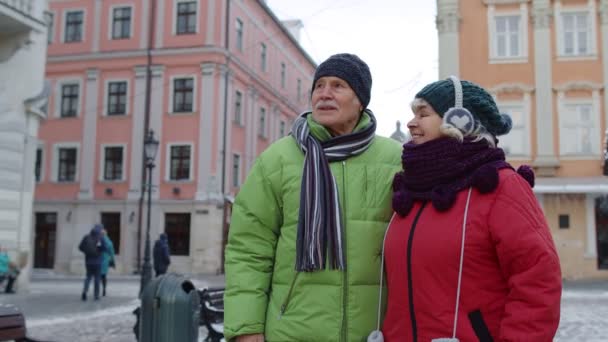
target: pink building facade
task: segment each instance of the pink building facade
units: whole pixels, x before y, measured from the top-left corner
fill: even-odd
[[[46,75],[52,86],[47,119],[40,129],[37,156],[37,182],[34,201],[35,267],[70,273],[84,272],[82,255],[77,248],[78,241],[97,222],[102,222],[114,242],[117,255],[117,273],[129,273],[136,270],[143,255],[146,227],[146,198],[140,212],[143,175],[143,145],[146,119],[160,143],[152,176],[152,201],[150,237],[153,242],[162,231],[168,234],[172,253],[171,271],[190,273],[214,273],[221,270],[225,207],[235,195],[257,156],[273,141],[287,134],[296,116],[308,107],[310,85],[316,65],[262,0],[159,0],[153,3],[145,0],[50,0],[53,22],[50,29]],[[148,53],[150,57],[150,111],[146,113]]]

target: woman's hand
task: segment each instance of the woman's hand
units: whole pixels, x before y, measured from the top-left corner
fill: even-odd
[[[236,342],[264,342],[264,335],[262,334],[250,334],[248,335],[243,335],[236,337]]]

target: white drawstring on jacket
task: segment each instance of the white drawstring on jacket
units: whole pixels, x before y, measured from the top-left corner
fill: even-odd
[[[464,213],[462,228],[462,233],[458,281],[455,308],[455,314],[453,326],[453,333],[451,338],[437,338],[430,340],[433,342],[459,342],[459,340],[456,336],[458,316],[460,292],[461,288],[462,277],[464,257],[464,252],[466,233],[466,225],[471,195],[472,191],[472,187],[469,187]],[[389,225],[385,233],[382,246],[381,267],[380,277],[379,300],[377,315],[377,323],[376,330],[372,331],[368,337],[366,342],[384,342],[383,334],[380,329],[381,310],[384,263],[384,251],[386,238],[395,215],[394,213],[389,223]]]

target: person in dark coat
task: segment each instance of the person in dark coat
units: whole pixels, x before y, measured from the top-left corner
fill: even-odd
[[[170,252],[168,243],[168,239],[166,233],[161,233],[158,240],[156,240],[153,250],[153,258],[154,268],[156,276],[158,276],[166,273],[169,266],[171,262],[170,259]]]
[[[101,267],[103,255],[107,248],[105,243],[102,238],[101,233],[104,227],[100,224],[95,224],[90,233],[84,236],[79,245],[79,250],[85,254],[86,277],[84,283],[83,291],[81,297],[82,301],[86,301],[88,289],[91,279],[94,278],[94,299],[99,300],[99,293],[101,273]]]

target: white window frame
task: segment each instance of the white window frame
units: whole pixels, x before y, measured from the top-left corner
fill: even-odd
[[[63,142],[59,143],[53,144],[52,151],[52,160],[51,181],[55,183],[62,184],[73,184],[79,182],[80,170],[80,150],[81,150],[79,142]],[[59,154],[59,150],[64,148],[76,148],[76,169],[74,181],[59,181],[58,178]]]
[[[238,51],[242,52],[244,48],[244,24],[243,20],[239,17],[238,16],[235,20],[235,44],[237,51]],[[239,22],[240,24],[240,33],[240,37],[239,34]]]
[[[36,155],[38,150],[41,150],[40,172],[40,179],[38,180],[35,179],[35,174],[34,177],[36,184],[39,184],[44,182],[45,169],[45,165],[46,157],[45,148],[44,144],[38,144],[36,148]]]
[[[186,35],[190,34],[191,35],[198,34],[200,31],[200,24],[201,8],[199,0],[173,0],[173,14],[172,18],[173,22],[172,29],[172,35],[176,36],[181,35]],[[178,9],[178,4],[186,2],[196,2],[196,19],[195,32],[186,34],[178,34],[177,31],[178,19],[177,21]]]
[[[232,160],[232,186],[233,188],[237,188],[241,186],[242,161],[241,154],[237,153],[233,153]],[[234,172],[235,164],[235,157],[238,157],[237,173]]]
[[[524,151],[521,153],[515,153],[511,152],[506,156],[511,159],[530,159],[531,155],[531,145],[530,141],[531,131],[531,119],[530,121],[531,102],[530,95],[526,93],[521,101],[498,101],[497,105],[500,109],[500,112],[503,113],[510,114],[508,110],[502,108],[509,107],[517,107],[521,108],[522,114],[522,130],[524,141],[523,140]],[[499,142],[498,147],[501,147],[500,142],[501,137],[499,136]]]
[[[50,9],[47,13],[51,21],[49,24],[47,21],[47,44],[53,44],[55,40],[55,29],[57,18],[56,12],[51,10]]]
[[[133,26],[134,28],[133,21],[134,23],[135,5],[132,3],[124,3],[122,4],[115,4],[111,5],[109,9],[108,20],[108,40],[114,41],[127,40],[133,38]],[[127,8],[127,7],[131,9],[131,18],[129,24],[129,36],[125,38],[113,38],[114,16],[114,9],[119,8]]]
[[[125,78],[110,78],[105,80],[104,85],[104,103],[103,107],[104,109],[102,115],[112,117],[123,117],[131,115],[129,110],[130,108],[130,80]],[[108,105],[109,101],[109,84],[116,82],[126,82],[126,95],[125,110],[126,110],[124,114],[116,115],[118,114],[112,115],[108,115],[109,107]]]
[[[258,136],[262,138],[267,138],[268,112],[267,112],[265,107],[261,106],[259,107],[258,116]],[[262,112],[264,115],[264,121],[262,126],[261,122],[262,117]]]
[[[528,11],[526,3],[520,3],[520,10],[501,11],[497,11],[494,4],[488,6],[487,16],[489,39],[489,64],[508,63],[526,63],[528,59]],[[496,18],[499,17],[506,17],[508,16],[519,16],[518,42],[519,54],[518,56],[498,56],[497,45]]]
[[[100,144],[100,157],[101,157],[99,165],[99,182],[106,183],[117,183],[126,181],[126,171],[127,163],[126,165],[127,160],[126,156],[127,152],[127,144]],[[107,180],[104,178],[105,174],[105,166],[106,148],[111,148],[114,147],[121,147],[123,152],[122,155],[122,170],[120,179],[116,180]]]
[[[193,175],[195,163],[194,156],[194,143],[190,141],[185,142],[175,142],[167,143],[166,147],[165,162],[165,178],[164,176],[166,182],[175,183],[182,183],[189,182],[193,181]],[[190,163],[189,174],[188,179],[172,180],[171,177],[171,146],[190,146]]]
[[[599,113],[601,109],[599,91],[595,90],[594,89],[592,97],[579,98],[567,98],[564,92],[560,91],[558,94],[558,108],[560,140],[560,158],[565,159],[590,160],[600,158],[603,152],[598,143],[601,139],[600,124],[600,117]],[[567,114],[566,105],[591,105],[592,125],[595,129],[590,136],[592,153],[574,153],[570,154],[564,153],[565,147],[569,142],[567,139],[562,139],[561,135],[563,131],[564,119]]]
[[[238,126],[243,127],[244,125],[244,101],[245,97],[243,92],[239,90],[235,90],[235,94],[233,104],[233,123],[237,124]],[[239,116],[237,121],[236,112],[237,93],[241,95],[240,98],[240,111]]]
[[[564,8],[559,0],[554,1],[554,13],[556,32],[556,54],[559,61],[597,59],[597,16],[595,0],[588,0],[587,5],[580,6],[565,6]],[[590,29],[588,40],[588,53],[583,55],[576,54],[570,55],[566,55],[564,52],[565,47],[564,36],[564,30],[562,14],[575,13],[579,13],[581,12],[587,12],[589,21],[588,25]]]
[[[55,101],[55,117],[61,119],[70,119],[69,117],[65,118],[61,116],[62,87],[65,85],[78,84],[78,91],[77,112],[74,118],[78,118],[80,116],[82,109],[83,85],[83,80],[80,78],[74,78],[64,78],[57,80],[55,90],[56,88]]]
[[[264,42],[260,43],[260,70],[264,72],[268,71],[267,70],[268,60],[268,47]]]
[[[169,102],[168,113],[172,115],[189,115],[193,113],[196,113],[197,109],[197,100],[198,96],[196,96],[197,92],[197,84],[198,80],[195,74],[184,74],[180,75],[174,75],[170,77],[170,85]],[[193,78],[193,88],[192,93],[193,91],[192,112],[173,112],[174,87],[174,81],[177,79],[182,79],[185,78]]]
[[[82,41],[76,41],[66,42],[69,44],[73,44],[84,43],[86,40],[86,29],[87,13],[86,8],[67,8],[63,10],[62,15],[61,29],[60,40],[61,43],[65,43],[65,35],[67,23],[67,13],[71,12],[83,11],[82,36]]]

